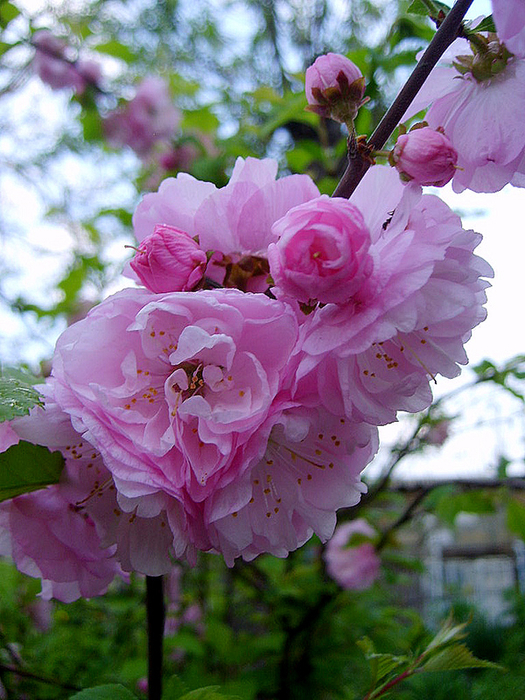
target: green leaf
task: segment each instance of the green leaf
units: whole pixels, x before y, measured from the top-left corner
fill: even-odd
[[[9,2],[2,0],[0,3],[0,27],[3,29],[14,19],[20,14],[20,10],[16,6]]]
[[[460,512],[475,513],[481,514],[494,512],[494,494],[486,491],[478,490],[473,490],[462,493],[455,494],[449,493],[438,501],[435,508],[435,513],[439,518],[448,523],[452,524],[457,516]]]
[[[15,497],[21,494],[37,490],[58,482],[64,463],[64,458],[60,452],[52,452],[45,447],[29,443],[21,440],[17,445],[13,445],[6,451],[0,454],[0,501]]]
[[[219,121],[215,114],[207,107],[195,110],[186,110],[179,127],[184,131],[185,130],[197,129],[205,133],[215,133],[219,125]]]
[[[91,47],[95,50],[101,53],[109,55],[122,60],[128,63],[135,61],[136,57],[134,53],[126,46],[115,40],[113,40]]]
[[[455,624],[450,616],[426,648],[425,653],[438,649],[438,648],[459,640],[467,636],[464,630],[468,623]]]
[[[70,700],[136,700],[136,696],[133,694],[121,684],[108,684],[83,690],[70,697]]]
[[[411,14],[423,15],[427,15],[433,18],[437,17],[439,11],[443,11],[446,16],[450,10],[450,7],[444,3],[437,0],[432,0],[432,4],[436,10],[431,11],[427,5],[423,0],[414,0],[408,8],[407,12]]]
[[[164,700],[180,700],[180,698],[188,693],[188,689],[186,685],[179,676],[175,675],[171,676],[165,685],[163,693]]]
[[[430,672],[454,670],[477,668],[489,668],[503,670],[503,667],[491,662],[479,659],[473,655],[471,651],[463,644],[455,644],[446,648],[433,656],[418,669],[418,672]]]
[[[468,31],[475,33],[480,32],[496,32],[496,27],[492,15],[489,15],[483,19],[480,23],[472,27],[469,24]]]
[[[207,686],[209,687],[200,688],[192,691],[179,698],[181,700],[239,700],[238,696],[224,695],[218,691],[219,686]],[[166,700],[172,700],[171,698]]]
[[[518,536],[523,540],[525,540],[525,504],[516,498],[511,498],[507,505],[507,526],[510,531]]]
[[[27,415],[32,407],[36,405],[43,406],[42,398],[39,392],[32,386],[30,382],[18,377],[4,375],[0,379],[0,423],[14,418],[18,416]]]
[[[406,664],[409,659],[405,656],[398,656],[390,654],[384,654],[376,653],[372,642],[368,637],[364,637],[356,642],[363,652],[366,658],[371,664],[372,685],[375,686],[377,682],[384,678],[394,670]]]

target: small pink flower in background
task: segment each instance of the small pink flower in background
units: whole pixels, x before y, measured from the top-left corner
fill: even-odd
[[[324,196],[294,208],[274,224],[272,231],[278,240],[267,249],[270,269],[278,294],[307,303],[316,300],[323,303],[344,303],[357,294],[373,271],[373,260],[369,253],[370,235],[360,211],[345,199]]]
[[[36,49],[32,65],[41,80],[55,90],[66,88],[72,88],[81,95],[89,84],[95,84],[100,80],[101,74],[98,64],[92,61],[79,61],[73,62],[70,57],[67,44],[47,30],[39,30],[33,34],[32,42]]]
[[[423,437],[423,441],[429,445],[438,446],[442,446],[450,435],[451,420],[444,419],[435,424],[430,426]]]
[[[308,104],[307,109],[325,117],[330,117],[339,122],[348,124],[354,120],[360,107],[367,100],[363,100],[365,85],[363,76],[359,68],[349,59],[339,54],[330,53],[317,57],[313,65],[306,70],[305,81],[305,87]]]
[[[326,545],[324,556],[329,575],[344,589],[362,590],[370,587],[378,577],[380,570],[380,559],[376,553],[374,545],[369,542],[361,542],[369,538],[373,540],[376,536],[375,530],[362,518],[337,526],[334,535]],[[355,544],[351,543],[354,538]]]
[[[162,78],[150,76],[142,81],[138,87],[135,97],[122,107],[109,114],[104,120],[103,124],[106,137],[110,145],[114,147],[129,146],[141,157],[147,156],[155,143],[162,140],[172,138],[180,120],[180,113],[172,102],[167,83]]]
[[[413,181],[417,184],[425,186],[442,186],[448,183],[455,175],[458,155],[452,144],[445,134],[429,127],[423,127],[411,131],[405,134],[400,135],[391,154],[391,162],[401,175],[401,179],[405,181]]]
[[[505,44],[509,51],[520,57],[525,57],[525,0],[492,0],[492,4],[493,16],[498,36]]]
[[[185,232],[173,226],[163,225],[156,225],[153,234],[148,236],[141,242],[136,254],[130,265],[142,284],[152,292],[159,293],[174,291],[189,291],[202,279],[207,262],[206,254],[193,239]]]

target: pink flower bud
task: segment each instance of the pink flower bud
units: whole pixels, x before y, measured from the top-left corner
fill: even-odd
[[[191,290],[202,278],[207,261],[206,254],[193,239],[185,232],[173,226],[165,225],[156,225],[153,234],[148,236],[141,242],[140,247],[130,265],[141,281],[149,290],[158,293]]]
[[[317,58],[313,65],[306,70],[305,81],[305,87],[308,104],[307,109],[325,117],[329,117],[342,123],[349,123],[355,119],[359,108],[367,100],[363,100],[365,85],[363,75],[357,66],[347,58],[339,54],[329,53]]]
[[[411,131],[400,136],[391,154],[390,162],[398,171],[404,181],[414,181],[418,184],[423,185],[443,186],[451,180],[456,172],[456,166],[458,155],[453,145],[445,134],[430,127],[423,127]]]
[[[358,209],[345,199],[322,196],[291,209],[288,213],[274,224],[271,232],[280,237],[276,244],[269,244],[268,255],[271,275],[277,287],[284,295],[306,303],[315,300],[325,303],[344,303],[357,294],[372,273],[373,261],[369,254],[370,234]]]
[[[333,537],[327,544],[324,555],[329,575],[344,589],[362,590],[370,587],[377,577],[380,570],[380,560],[373,545],[369,542],[361,542],[369,538],[374,538],[376,534],[373,528],[363,519],[358,519],[338,526]]]

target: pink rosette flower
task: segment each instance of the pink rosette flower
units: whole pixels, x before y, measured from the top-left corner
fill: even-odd
[[[425,409],[431,401],[429,381],[439,375],[453,377],[459,373],[459,365],[468,362],[463,346],[470,336],[472,328],[485,318],[485,289],[489,284],[481,278],[493,276],[490,265],[472,253],[481,239],[480,235],[462,228],[460,219],[437,197],[421,194],[421,189],[411,185],[403,187],[395,173],[387,167],[375,166],[365,177],[350,200],[362,211],[371,236],[370,254],[374,259],[374,272],[365,282],[356,299],[345,306],[328,304],[305,317],[300,330],[300,350],[294,397],[314,406],[320,400],[328,410],[377,425],[395,420],[398,410],[416,411]]]
[[[348,124],[356,118],[359,109],[364,103],[363,97],[365,86],[364,78],[360,70],[351,60],[340,54],[328,53],[317,58],[313,65],[306,70],[305,79],[305,88],[308,105],[307,109],[325,117],[330,117],[339,122]]]
[[[282,557],[303,544],[315,533],[325,542],[332,534],[336,521],[336,509],[357,504],[366,488],[360,479],[361,472],[374,456],[378,447],[377,429],[362,423],[355,423],[341,416],[336,417],[321,408],[308,409],[296,403],[273,414],[260,431],[265,435],[264,443],[257,443],[258,455],[244,479],[234,482],[213,494],[206,502],[204,515],[208,533],[215,549],[222,553],[229,566],[238,555],[248,561],[265,552]]]
[[[236,290],[219,290],[159,295],[131,288],[115,295],[98,306],[83,320],[66,330],[57,343],[53,372],[57,380],[56,395],[60,406],[71,414],[75,428],[100,450],[121,494],[131,499],[151,495],[151,508],[166,508],[165,495],[181,499],[187,495],[195,504],[201,502],[213,491],[237,478],[247,467],[243,454],[244,446],[266,420],[284,381],[289,358],[297,339],[297,322],[290,307],[262,295],[244,294]],[[199,519],[199,509],[189,504],[187,515]]]
[[[47,599],[51,597],[67,602],[83,597],[102,595],[115,575],[123,575],[123,571],[135,571],[154,576],[166,573],[171,569],[173,556],[192,558],[192,548],[183,530],[184,516],[180,503],[172,499],[162,511],[155,502],[144,498],[140,503],[133,502],[117,493],[111,474],[107,470],[98,451],[73,429],[70,416],[61,410],[54,400],[54,381],[50,380],[39,388],[45,397],[45,409],[35,407],[29,416],[13,420],[10,427],[17,438],[46,446],[53,451],[59,450],[65,458],[65,466],[58,484],[20,496],[0,504],[0,553],[12,557],[16,566],[26,574],[42,579],[42,595]]]
[[[133,224],[136,237],[139,242],[152,233],[157,224],[167,224],[181,229],[192,237],[198,235],[200,248],[205,251],[212,251],[225,255],[235,253],[244,255],[261,253],[265,254],[269,243],[275,241],[275,235],[271,231],[273,223],[283,216],[292,207],[319,196],[319,190],[307,175],[293,175],[276,180],[277,163],[269,159],[263,160],[238,158],[236,162],[230,181],[225,187],[217,189],[213,184],[197,180],[189,175],[182,173],[175,178],[168,178],[162,182],[158,192],[147,194],[137,208],[133,217]]]
[[[306,303],[315,300],[325,303],[343,304],[360,291],[373,269],[373,260],[369,253],[370,235],[360,211],[345,199],[323,196],[292,209],[274,225],[272,230],[278,239],[277,243],[269,245],[268,254],[271,274],[276,285],[276,293]]]
[[[391,154],[390,161],[400,174],[402,181],[412,181],[423,186],[434,186],[441,187],[448,183],[455,175],[458,155],[452,144],[445,134],[429,127],[423,127],[411,131],[405,134],[400,135]]]
[[[192,237],[185,232],[173,226],[163,225],[156,225],[153,234],[148,236],[141,242],[136,254],[130,265],[142,284],[152,292],[159,293],[174,291],[187,291],[192,289],[202,278],[207,261],[206,255]]]
[[[67,44],[47,30],[39,30],[33,34],[32,42],[36,49],[32,65],[41,80],[55,90],[70,88],[81,94],[85,90],[87,83],[96,83],[100,77],[100,71],[97,64],[91,61],[87,62],[73,62],[69,54]]]
[[[499,38],[513,54],[521,57],[525,57],[525,2],[522,0],[492,0],[492,4],[493,16]]]
[[[124,106],[111,113],[105,118],[103,123],[105,134],[109,144],[114,147],[129,146],[142,158],[148,155],[155,142],[173,137],[180,120],[179,112],[172,102],[167,83],[162,78],[150,76],[142,81],[138,87],[135,97]],[[166,223],[161,220],[157,223]]]
[[[406,118],[429,106],[425,119],[433,129],[443,128],[458,154],[457,168],[453,180],[453,190],[460,192],[467,188],[477,192],[497,192],[509,183],[521,187],[525,186],[525,129],[522,115],[525,111],[525,58],[510,56],[497,42],[492,42],[493,53],[488,52],[486,60],[478,54],[474,56],[467,41],[459,38],[453,43],[433,70],[406,114]]]
[[[324,558],[326,562],[328,574],[344,589],[353,590],[363,590],[369,588],[378,577],[380,570],[380,560],[372,543],[363,540],[375,538],[376,532],[363,518],[339,525],[336,529],[334,535],[325,548]]]

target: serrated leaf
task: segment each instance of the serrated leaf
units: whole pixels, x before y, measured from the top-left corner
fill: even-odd
[[[20,377],[6,376],[0,376],[0,423],[17,417],[29,414],[30,409],[36,405],[43,406],[41,395],[29,382],[23,381]]]
[[[120,684],[108,684],[83,690],[70,697],[70,700],[136,700],[136,696],[123,686]]]
[[[372,641],[368,637],[364,637],[356,642],[363,652],[366,658],[371,663],[371,673],[374,685],[395,669],[407,663],[409,657],[403,656],[397,656],[390,654],[386,654],[376,653]]]
[[[450,7],[444,3],[437,0],[432,0],[432,3],[435,9],[435,11],[431,13],[427,5],[421,0],[414,0],[408,8],[407,12],[411,14],[423,15],[427,15],[433,17],[437,17],[439,11],[443,11],[445,15],[450,11]]]
[[[500,665],[491,662],[479,659],[473,655],[471,651],[463,644],[456,644],[446,648],[437,654],[433,656],[418,669],[418,672],[430,672],[454,670],[477,668],[488,668],[504,670]]]
[[[468,623],[455,624],[451,618],[448,618],[442,627],[426,648],[426,652],[428,652],[449,644],[454,641],[462,639],[466,636],[465,629]]]
[[[0,502],[19,495],[41,489],[48,485],[57,483],[64,465],[64,458],[60,452],[52,452],[45,447],[29,443],[21,440],[17,445],[12,446],[0,455]]]

